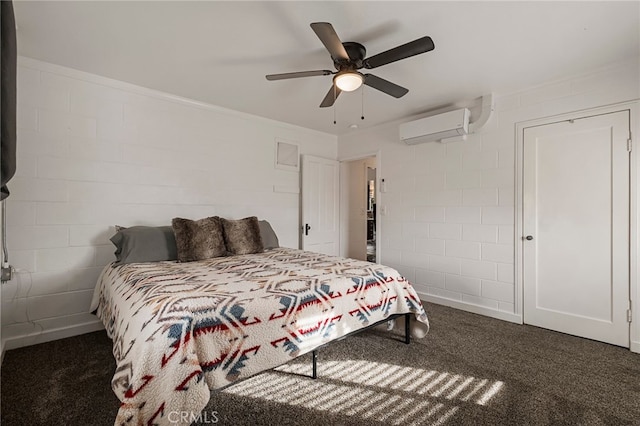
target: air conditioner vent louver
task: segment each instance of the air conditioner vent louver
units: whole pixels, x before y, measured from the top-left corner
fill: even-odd
[[[460,136],[468,134],[469,128],[469,109],[464,108],[457,110],[448,112],[401,124],[399,127],[400,131],[400,139],[409,145],[413,145],[433,141],[439,141],[443,139]]]

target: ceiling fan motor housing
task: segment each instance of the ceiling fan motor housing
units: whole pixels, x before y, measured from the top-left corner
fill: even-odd
[[[345,60],[343,59],[337,59],[332,57],[334,64],[335,68],[338,70],[348,69],[355,70],[362,68],[364,66],[363,61],[366,55],[366,51],[365,47],[361,44],[356,42],[344,42],[342,43],[350,59]]]

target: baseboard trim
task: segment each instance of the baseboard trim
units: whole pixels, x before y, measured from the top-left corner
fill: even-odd
[[[2,340],[2,354],[4,357],[4,351],[37,344],[79,335],[101,330],[104,329],[102,322],[97,319],[97,320],[79,324],[48,330],[42,332],[34,333],[22,336],[18,336]]]
[[[447,306],[465,311],[482,315],[502,320],[519,324],[523,323],[522,318],[520,315],[496,310],[482,306],[472,304],[456,300],[449,299],[420,292],[418,292],[420,299],[425,301]]]
[[[631,352],[638,353],[640,354],[640,342],[631,341],[630,344],[630,348]]]

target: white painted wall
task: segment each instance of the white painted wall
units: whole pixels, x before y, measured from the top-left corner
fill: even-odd
[[[508,94],[496,94],[495,112],[485,127],[465,141],[447,144],[433,143],[409,146],[399,141],[397,122],[355,132],[339,138],[338,158],[356,158],[364,153],[380,150],[378,178],[385,178],[388,192],[380,194],[379,211],[386,208],[387,214],[381,217],[382,237],[380,262],[396,268],[410,280],[424,299],[516,322],[521,322],[521,289],[516,288],[514,276],[515,246],[514,241],[515,189],[515,127],[518,122],[640,98],[640,68],[637,60]],[[635,292],[635,318],[640,318],[640,289],[632,282]],[[640,328],[634,324],[632,328],[632,346],[640,344]],[[640,184],[635,173],[634,196],[638,199]],[[638,139],[636,135],[636,151],[632,154],[638,159]],[[403,120],[408,121],[422,117],[422,115]]]
[[[11,264],[20,271],[14,280],[2,286],[2,336],[8,349],[101,328],[96,318],[88,312],[92,292],[101,269],[113,259],[114,248],[109,239],[116,225],[169,225],[172,218],[178,216],[195,219],[215,215],[234,218],[256,215],[271,222],[283,246],[298,247],[299,173],[275,168],[275,138],[299,143],[301,153],[336,159],[337,137],[330,135],[183,99],[120,82],[20,57],[18,71],[18,164],[16,176],[10,184],[11,195],[7,202],[7,233]]]

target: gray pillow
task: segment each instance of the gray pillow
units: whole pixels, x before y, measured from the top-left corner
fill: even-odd
[[[135,226],[127,228],[116,226],[117,232],[110,240],[116,247],[115,255],[116,257],[116,264],[124,264],[142,262],[149,262],[171,260],[177,260],[177,253],[176,242],[172,228],[169,226],[156,227],[144,226]]]
[[[260,235],[263,243],[264,249],[271,249],[279,247],[279,242],[277,236],[269,222],[265,220],[260,220],[259,223]]]
[[[237,220],[220,219],[223,226],[225,242],[227,250],[229,254],[236,255],[258,253],[264,252],[264,248],[260,233],[260,227],[257,217],[253,216]]]
[[[187,262],[207,259],[224,256],[226,251],[221,222],[219,217],[215,216],[194,221],[189,219],[179,218],[172,219],[172,226],[175,237],[177,248],[177,257],[180,262]]]

